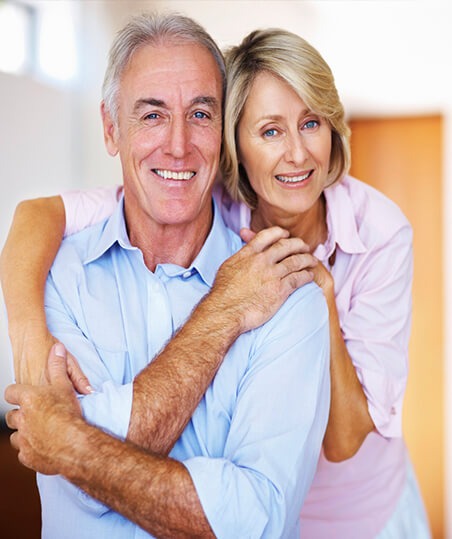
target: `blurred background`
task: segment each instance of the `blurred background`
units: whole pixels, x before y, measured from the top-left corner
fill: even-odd
[[[452,261],[452,8],[451,2],[401,0],[397,1],[197,0],[118,1],[96,0],[0,1],[0,246],[4,243],[16,204],[22,199],[53,194],[69,189],[111,184],[120,182],[120,163],[106,155],[99,113],[100,91],[108,49],[114,35],[131,14],[151,9],[180,11],[200,21],[222,47],[237,43],[249,31],[258,27],[279,26],[300,34],[314,45],[331,65],[352,129],[353,174],[382,190],[399,204],[414,226],[415,263],[413,330],[410,348],[410,376],[404,410],[405,434],[422,489],[435,539],[452,536],[452,395],[452,333],[452,288],[449,268]],[[39,511],[33,476],[17,464],[4,432],[0,445],[0,536],[5,537],[39,537]],[[0,310],[0,419],[8,408],[2,397],[5,386],[12,381],[5,309]],[[29,531],[17,533],[26,520]]]

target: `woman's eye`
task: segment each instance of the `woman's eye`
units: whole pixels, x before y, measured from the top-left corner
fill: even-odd
[[[277,130],[275,128],[271,128],[264,131],[263,136],[268,138],[273,137],[277,134]]]
[[[319,124],[320,123],[316,120],[310,120],[304,124],[304,128],[308,129],[312,129],[318,126]]]

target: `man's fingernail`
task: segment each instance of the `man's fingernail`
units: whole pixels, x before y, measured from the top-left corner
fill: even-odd
[[[66,351],[64,345],[61,343],[56,343],[54,349],[54,351],[55,355],[63,358],[65,357],[65,353]]]
[[[89,385],[88,386],[87,384],[86,389],[89,393],[94,393],[94,389]]]

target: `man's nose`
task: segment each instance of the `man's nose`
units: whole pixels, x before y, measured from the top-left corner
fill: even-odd
[[[168,135],[167,146],[167,150],[174,158],[182,158],[186,155],[190,142],[190,138],[189,127],[183,119],[173,118],[171,121]]]

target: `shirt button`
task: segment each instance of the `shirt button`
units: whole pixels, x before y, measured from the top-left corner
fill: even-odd
[[[191,270],[188,270],[184,272],[182,276],[185,279],[189,278],[190,276],[191,278],[192,272]]]
[[[396,409],[395,407],[391,407],[391,413],[392,415],[396,415],[397,413]]]
[[[150,288],[150,293],[156,294],[160,292],[160,284],[157,282],[151,282],[149,289]]]

